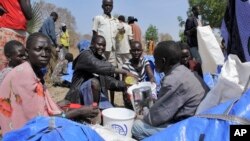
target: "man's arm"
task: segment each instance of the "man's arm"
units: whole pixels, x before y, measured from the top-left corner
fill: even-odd
[[[24,12],[25,17],[27,20],[31,20],[32,18],[32,10],[30,2],[30,0],[22,0],[18,1],[20,2],[21,7],[23,14]]]
[[[88,72],[93,73],[104,75],[109,75],[114,73],[115,72],[115,68],[112,64],[107,61],[101,60],[97,58],[89,51],[85,51],[81,53],[77,60],[77,62],[75,66],[75,70],[83,70]]]
[[[143,120],[147,123],[153,126],[158,126],[163,125],[169,122],[174,116],[178,110],[182,107],[184,103],[184,99],[182,95],[179,95],[179,94],[182,90],[181,85],[171,84],[169,84],[169,83],[164,86],[163,85],[160,91],[160,95],[161,95],[154,105],[149,109],[149,113],[145,116],[144,116]]]
[[[93,23],[92,30],[93,32],[92,41],[95,39],[98,34],[97,30],[98,31],[99,24],[99,20],[98,16],[97,16],[93,18]]]
[[[150,81],[151,82],[156,82],[154,76],[154,74],[151,68],[150,64],[147,64],[145,67],[146,72],[149,77]]]
[[[98,34],[97,32],[93,30],[93,33],[91,43],[92,43]]]

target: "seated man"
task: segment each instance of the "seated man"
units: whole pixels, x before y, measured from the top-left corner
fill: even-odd
[[[147,137],[152,135],[157,132],[161,131],[169,125],[194,115],[197,108],[199,104],[205,95],[205,91],[198,80],[190,70],[184,66],[180,64],[181,54],[181,50],[178,46],[174,41],[163,41],[158,44],[154,52],[155,63],[156,67],[156,71],[160,72],[164,72],[165,76],[164,76],[162,81],[160,90],[158,94],[158,98],[147,114],[145,114],[142,120],[136,120],[132,128],[132,134],[136,139],[141,140]]]
[[[105,50],[106,46],[106,42],[104,37],[98,35],[93,40],[90,49],[84,50],[80,53],[78,57],[73,61],[73,66],[74,72],[71,87],[68,93],[65,98],[73,103],[78,103],[84,105],[90,105],[94,102],[99,103],[101,97],[101,91],[107,98],[107,90],[124,91],[126,90],[126,86],[123,81],[119,81],[109,76],[115,73],[119,74],[130,75],[128,71],[121,69],[116,68],[110,63],[104,59],[103,54]],[[99,107],[102,109],[108,106],[104,107]]]

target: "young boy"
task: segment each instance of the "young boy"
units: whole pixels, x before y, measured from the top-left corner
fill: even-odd
[[[67,86],[67,84],[65,85],[64,81],[61,78],[61,76],[67,74],[67,67],[68,63],[73,61],[73,55],[70,53],[66,53],[65,58],[66,59],[64,59],[60,61],[59,61],[54,70],[52,74],[51,79],[53,83],[54,86],[63,86]]]
[[[181,64],[182,64],[188,68],[193,72],[194,72],[198,73],[201,78],[203,78],[203,75],[201,65],[199,62],[195,61],[191,55],[189,46],[187,45],[189,44],[178,42],[179,47],[180,47],[182,52],[181,57]]]
[[[26,54],[24,45],[20,42],[15,40],[10,40],[12,41],[7,42],[4,47],[4,54],[6,57],[8,61],[8,67],[4,68],[1,72],[0,70],[0,85],[1,83],[5,77],[13,68],[27,60],[27,56]]]
[[[141,43],[138,41],[133,41],[131,44],[130,55],[131,53],[132,58],[122,66],[122,70],[123,69],[131,73],[135,76],[134,79],[136,79],[137,82],[141,82],[146,81],[146,76],[148,76],[150,81],[151,82],[155,82],[155,80],[152,69],[151,69],[149,61],[145,59],[142,55],[143,51]],[[126,107],[130,109],[133,109],[131,103],[130,98],[124,93],[123,92],[123,96],[125,107]],[[122,78],[124,80],[127,85],[131,85],[134,83],[127,83],[125,74]]]
[[[155,82],[155,81],[152,69],[151,70],[150,63],[145,59],[144,59],[142,55],[143,51],[141,43],[138,41],[133,41],[131,44],[130,55],[131,53],[132,58],[122,66],[122,69],[126,70],[130,72],[136,76],[138,80],[138,82],[141,82],[146,81],[146,75],[148,75],[150,82]],[[123,80],[125,80],[125,76],[123,76]]]

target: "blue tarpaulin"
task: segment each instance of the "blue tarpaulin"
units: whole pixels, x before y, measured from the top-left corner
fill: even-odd
[[[243,94],[241,98],[235,103],[235,99],[230,100],[211,109],[201,114],[187,119],[172,125],[160,132],[148,138],[144,139],[144,141],[184,141],[182,140],[189,141],[229,141],[229,131],[230,125],[241,124],[250,124],[250,89],[244,94]]]
[[[69,120],[64,118],[56,117],[43,117],[39,116],[29,121],[25,126],[18,130],[7,133],[3,138],[3,141],[103,141],[103,139],[96,132],[86,125],[80,124]],[[54,128],[50,128],[49,125],[54,125]]]

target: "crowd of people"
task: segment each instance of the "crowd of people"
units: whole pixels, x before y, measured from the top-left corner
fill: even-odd
[[[124,106],[133,110],[129,96],[126,91],[129,85],[125,80],[128,77],[133,77],[138,82],[148,81],[155,83],[154,71],[148,60],[144,58],[144,52],[142,44],[142,34],[136,18],[129,16],[126,23],[125,15],[121,15],[117,18],[113,17],[111,13],[113,8],[113,0],[102,0],[102,4],[103,14],[94,17],[92,26],[93,34],[91,43],[87,43],[86,48],[81,48],[79,43],[79,55],[73,60],[73,55],[69,50],[71,46],[70,41],[70,36],[66,24],[61,23],[59,37],[57,37],[55,26],[57,20],[61,15],[53,11],[48,18],[44,21],[40,29],[26,37],[27,21],[32,18],[30,0],[5,0],[0,2],[0,89],[0,125],[3,135],[13,130],[20,128],[31,119],[39,115],[50,116],[59,116],[79,122],[83,122],[94,123],[101,110],[115,106],[114,101],[114,91],[119,91],[123,93]],[[161,81],[161,87],[157,95],[158,98],[148,112],[142,117],[137,117],[132,129],[133,138],[140,140],[150,136],[177,122],[194,115],[199,104],[209,90],[202,78],[203,76],[201,66],[202,62],[198,51],[197,34],[197,27],[203,25],[198,16],[200,14],[198,5],[192,8],[193,16],[187,19],[185,29],[185,34],[187,38],[187,43],[171,41],[163,41],[154,46],[154,41],[150,42],[150,52],[153,56],[155,60],[154,64],[157,72],[165,74]],[[45,76],[49,76],[54,86],[64,86],[69,88],[65,98],[57,103],[53,101],[46,86]],[[62,75],[67,75],[68,63],[72,63],[73,75],[71,83],[62,79]],[[80,107],[70,107],[69,104],[76,104]],[[109,103],[109,92],[111,97]],[[59,43],[56,38],[60,38]]]

